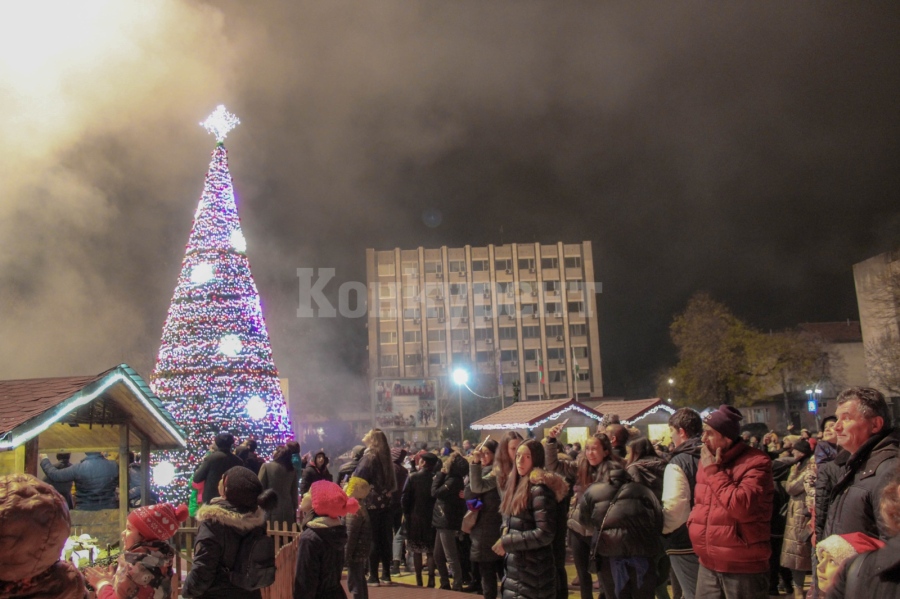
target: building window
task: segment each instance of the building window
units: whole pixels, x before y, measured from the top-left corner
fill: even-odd
[[[582,358],[586,358],[588,354],[587,347],[583,346],[573,346],[573,352],[574,356],[579,359]]]
[[[468,353],[461,353],[457,352],[452,354],[452,361],[454,365],[458,366],[462,366],[467,364],[471,361]]]
[[[421,330],[411,330],[409,331],[404,331],[404,342],[421,342]]]
[[[572,280],[566,282],[566,287],[569,292],[576,292],[583,291],[584,287],[584,282],[580,280]]]
[[[446,338],[444,329],[430,329],[428,332],[428,342],[443,342]]]
[[[462,329],[453,329],[451,332],[451,339],[454,341],[469,341],[469,331],[466,327]]]
[[[493,352],[483,351],[477,351],[476,354],[476,362],[484,364],[492,362]]]
[[[377,267],[379,277],[380,276],[395,276],[395,265],[392,261],[388,263],[379,263]]]
[[[398,356],[397,354],[382,354],[380,357],[380,365],[383,367],[396,367],[399,365]]]
[[[540,326],[522,326],[522,334],[523,338],[540,338]]]
[[[498,295],[507,295],[510,291],[514,291],[513,282],[497,282],[497,291]]]
[[[518,266],[519,270],[533,270],[535,267],[535,258],[518,258]]]
[[[466,265],[465,260],[449,260],[448,263],[449,272],[453,273],[464,272],[466,271]]]
[[[402,262],[402,275],[412,277],[417,277],[419,273],[418,262]]]
[[[565,359],[565,347],[552,347],[547,349],[547,355],[548,359],[552,360]]]
[[[422,364],[422,354],[405,354],[405,364],[408,366],[416,366]]]
[[[425,261],[425,273],[431,274],[440,273],[442,272],[442,263],[439,261]]]
[[[521,312],[523,316],[533,315],[538,313],[537,308],[537,304],[533,303],[521,303]]]
[[[562,337],[564,333],[563,325],[557,325],[547,325],[545,329],[548,339],[555,339],[558,337]]]
[[[383,299],[391,299],[395,297],[395,285],[392,283],[383,283],[379,285],[379,297]]]
[[[429,353],[429,364],[433,364],[440,365],[446,364],[446,353]]]
[[[580,256],[569,256],[564,259],[565,268],[576,268],[580,269],[582,265],[582,260]]]
[[[483,271],[489,271],[489,260],[472,260],[472,271],[482,272]]]
[[[506,258],[502,259],[495,259],[495,270],[500,271],[506,271],[512,269],[512,259]]]
[[[420,308],[404,308],[403,312],[404,316],[404,319],[410,320],[411,319],[416,319],[420,318]]]
[[[426,314],[427,318],[445,318],[445,311],[443,306],[434,306],[426,308]]]
[[[419,289],[418,285],[403,285],[401,288],[401,294],[403,298],[410,298],[417,299],[419,295]]]
[[[561,313],[560,308],[560,302],[547,302],[545,305],[547,314],[552,315],[557,315]]]
[[[383,331],[379,333],[379,340],[380,344],[393,344],[397,342],[398,337],[396,331]]]
[[[542,269],[557,269],[559,264],[558,263],[558,257],[546,257],[541,259],[541,265]]]
[[[525,379],[526,383],[539,383],[539,372],[525,372]]]
[[[516,327],[500,327],[498,332],[500,340],[501,339],[513,340],[517,339],[516,331]]]
[[[580,301],[570,301],[567,305],[568,313],[584,313],[584,302]]]
[[[393,305],[388,303],[382,303],[380,307],[379,314],[379,318],[382,320],[396,320],[396,311]]]
[[[493,328],[476,328],[475,331],[475,339],[480,340],[493,339]]]
[[[524,357],[526,361],[537,361],[538,352],[536,349],[524,349]]]
[[[551,280],[549,281],[545,280],[543,284],[546,293],[550,294],[554,294],[559,292],[560,288],[560,281]]]
[[[453,295],[466,296],[466,283],[451,283],[450,286],[450,294]]]
[[[580,371],[578,374],[578,380],[581,381],[589,381],[590,379],[590,373],[586,371]]]
[[[574,337],[577,336],[586,336],[587,332],[587,324],[569,324],[570,335]]]
[[[492,309],[491,305],[487,304],[488,305],[482,304],[476,304],[474,307],[474,315],[477,317],[481,316],[485,316],[489,317],[492,316]]]
[[[548,375],[549,382],[566,382],[566,375],[565,371],[551,370]]]
[[[486,292],[490,292],[490,283],[484,282],[477,283],[473,283],[472,288],[473,294],[477,296],[482,295]]]
[[[501,361],[505,362],[516,361],[518,360],[518,352],[514,348],[510,350],[501,350]]]
[[[511,316],[515,317],[515,304],[511,303],[498,303],[498,314],[502,316]]]
[[[468,317],[468,306],[462,305],[451,306],[451,318],[455,318]]]

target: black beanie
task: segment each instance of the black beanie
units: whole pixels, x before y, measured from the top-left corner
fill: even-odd
[[[228,451],[233,447],[234,441],[234,437],[231,433],[227,432],[220,432],[215,438],[215,443],[216,447],[224,451]]]
[[[740,422],[743,418],[742,413],[731,405],[721,404],[719,409],[711,412],[707,415],[704,421],[705,423],[728,439],[735,440],[740,437]]]
[[[234,507],[243,512],[252,511],[258,507],[258,500],[263,490],[262,485],[257,475],[251,470],[243,466],[234,466],[223,474],[225,499]]]

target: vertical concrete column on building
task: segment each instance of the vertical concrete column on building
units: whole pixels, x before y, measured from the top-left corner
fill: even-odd
[[[549,368],[550,364],[548,359],[546,329],[546,321],[545,306],[542,280],[542,260],[543,256],[541,246],[538,242],[534,243],[535,259],[535,284],[537,287],[537,300],[536,305],[539,316],[538,321],[540,336],[540,356],[542,364],[544,376],[540,382],[541,392],[541,400],[545,397],[550,398],[550,393]]]
[[[468,316],[468,327],[470,343],[470,359],[473,365],[473,375],[477,370],[477,341],[475,337],[474,293],[473,288],[473,277],[471,269],[472,264],[471,245],[464,245],[464,258],[466,270],[464,280],[466,287],[466,309]]]
[[[563,330],[564,350],[566,362],[566,376],[567,390],[568,394],[577,400],[577,383],[574,379],[574,373],[575,363],[572,350],[571,337],[568,322],[568,316],[566,308],[565,291],[565,248],[563,242],[558,242],[557,246],[559,281],[558,297],[560,298],[560,307],[563,325]]]
[[[494,340],[494,354],[493,358],[496,364],[498,369],[498,393],[501,398],[501,409],[505,407],[505,380],[502,386],[499,383],[503,378],[502,373],[503,366],[501,356],[502,356],[501,343],[499,335],[499,325],[500,317],[498,309],[498,301],[497,294],[498,290],[496,277],[494,245],[490,243],[487,247],[488,252],[489,270],[490,305],[492,332]]]
[[[430,376],[430,363],[429,359],[430,351],[430,347],[427,334],[427,296],[425,286],[424,265],[424,248],[420,246],[417,250],[417,275],[416,279],[418,288],[420,335],[421,333],[422,347],[423,372],[426,377]]]
[[[448,250],[447,246],[441,246],[441,266],[442,270],[441,287],[442,304],[444,312],[444,327],[447,344],[449,350],[448,359],[447,380],[449,389],[450,373],[450,369],[458,366],[453,361],[452,329],[451,325],[449,287],[449,277]]]
[[[582,261],[585,279],[585,288],[583,292],[586,312],[586,322],[588,331],[591,389],[593,394],[597,396],[603,396],[599,331],[596,294],[602,290],[588,287],[588,283],[593,284],[596,280],[593,263],[592,246],[591,241],[583,241],[582,246]]]
[[[398,248],[394,248],[394,279],[393,283],[394,289],[394,303],[397,317],[396,322],[397,329],[398,369],[400,377],[406,377],[406,371],[405,356],[404,323],[403,304],[401,295],[402,293],[402,271],[401,250]]]
[[[527,400],[527,383],[525,374],[524,341],[522,328],[523,324],[523,319],[519,289],[520,284],[519,280],[518,263],[518,247],[516,243],[511,244],[511,262],[512,266],[511,270],[513,278],[514,300],[517,346],[517,350],[519,361],[520,400]]]
[[[377,271],[376,254],[374,249],[366,249],[367,290],[367,313],[366,317],[369,348],[369,369],[368,378],[370,398],[370,416],[373,427],[375,422],[375,405],[376,397],[374,379],[380,376],[380,361],[381,349],[379,343],[378,335],[380,308],[377,295]]]

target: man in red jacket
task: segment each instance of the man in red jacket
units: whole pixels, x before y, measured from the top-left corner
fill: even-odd
[[[695,596],[707,599],[767,599],[770,548],[770,532],[774,487],[771,462],[766,454],[749,446],[740,439],[740,412],[732,406],[724,405],[706,416],[703,424],[702,447],[695,488],[695,503],[688,522],[690,538],[700,563]]]

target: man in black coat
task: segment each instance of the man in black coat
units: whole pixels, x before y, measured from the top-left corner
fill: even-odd
[[[851,388],[842,392],[837,398],[836,423],[834,429],[837,435],[837,444],[843,449],[834,460],[840,467],[835,484],[831,491],[827,517],[821,540],[831,535],[858,532],[886,540],[892,536],[883,523],[879,514],[879,503],[882,491],[898,461],[898,447],[900,443],[900,432],[892,428],[890,415],[884,396],[874,388]]]
[[[215,450],[206,457],[194,473],[193,481],[197,483],[204,482],[202,504],[209,504],[211,500],[219,496],[218,485],[223,474],[234,466],[244,466],[243,461],[232,453],[234,442],[234,436],[226,431],[217,435],[215,439]]]

